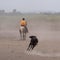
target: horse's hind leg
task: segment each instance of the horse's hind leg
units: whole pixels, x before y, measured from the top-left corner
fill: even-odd
[[[26,35],[27,34],[23,33],[23,39],[26,40]]]
[[[20,35],[20,39],[22,39],[22,33],[20,29],[19,31]]]

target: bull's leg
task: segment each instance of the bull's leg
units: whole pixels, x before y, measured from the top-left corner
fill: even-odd
[[[31,44],[30,43],[27,49],[28,50],[32,49],[31,48]]]
[[[32,51],[36,45],[37,44],[33,45],[32,46]]]
[[[27,50],[31,50],[28,48],[30,48],[30,44],[27,49]]]
[[[27,49],[28,51],[29,49],[29,45]]]
[[[30,49],[32,50],[33,49],[33,45],[31,45]]]
[[[26,50],[30,50],[28,51],[33,50],[34,46],[33,48],[33,45],[29,45],[28,49]]]

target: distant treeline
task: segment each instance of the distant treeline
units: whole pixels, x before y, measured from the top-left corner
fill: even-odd
[[[55,13],[51,12],[38,12],[40,13],[34,12],[36,13],[32,12],[26,13],[22,13],[18,11],[15,9],[13,9],[12,12],[5,12],[5,10],[0,10],[0,15],[17,15],[28,14],[34,14],[32,15],[37,14],[49,15],[60,15],[60,12],[53,12]]]
[[[23,14],[21,12],[17,11],[16,12],[16,8],[15,10],[14,8],[12,12],[5,12],[5,10],[0,10],[0,15],[18,15]]]
[[[47,15],[60,15],[60,12],[53,12],[55,13],[51,12],[40,12],[40,14]]]

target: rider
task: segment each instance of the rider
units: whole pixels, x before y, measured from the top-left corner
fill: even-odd
[[[27,33],[28,31],[27,27],[27,23],[25,19],[26,18],[22,18],[21,22],[20,20],[20,25],[25,27],[26,31]]]

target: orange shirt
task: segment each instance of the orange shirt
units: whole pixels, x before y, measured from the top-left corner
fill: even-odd
[[[25,20],[21,20],[20,23],[21,26],[26,26],[27,22]]]

